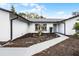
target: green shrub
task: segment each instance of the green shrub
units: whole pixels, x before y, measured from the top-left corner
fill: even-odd
[[[75,23],[74,28],[76,31],[77,34],[79,31],[79,23]]]
[[[74,29],[79,30],[79,23],[75,23],[74,28]]]

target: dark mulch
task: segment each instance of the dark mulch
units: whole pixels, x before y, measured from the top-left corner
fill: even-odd
[[[35,56],[79,56],[79,38],[77,38],[73,36],[70,37],[70,38],[58,44],[47,49],[41,52],[34,55]]]
[[[5,47],[28,47],[34,44],[46,41],[57,37],[59,36],[53,33],[43,33],[39,38],[38,34],[34,33],[30,33],[28,34],[27,34],[14,40],[10,42],[8,42],[10,43],[4,46]]]
[[[0,42],[0,45],[3,45],[7,42],[2,41],[4,42]]]

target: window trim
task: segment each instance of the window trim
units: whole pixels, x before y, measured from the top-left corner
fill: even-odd
[[[47,24],[45,23],[46,24],[42,24],[43,26],[42,27],[42,31],[47,31]],[[36,26],[40,26],[41,24],[37,24],[39,23],[35,24],[35,32],[36,31],[38,31],[38,28]],[[40,27],[39,28],[40,30]]]

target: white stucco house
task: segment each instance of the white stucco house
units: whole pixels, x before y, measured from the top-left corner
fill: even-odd
[[[31,33],[37,33],[39,28],[38,27],[39,24],[42,24],[43,26],[42,31],[43,29],[43,33],[52,33],[56,32],[61,33],[67,35],[72,35],[76,32],[75,31],[73,28],[74,25],[77,20],[79,20],[79,15],[71,17],[67,19],[27,19],[23,17],[18,15],[19,14],[15,14],[10,11],[0,8],[0,41],[7,41],[15,39],[26,34]]]

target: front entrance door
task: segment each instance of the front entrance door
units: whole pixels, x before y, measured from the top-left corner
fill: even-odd
[[[50,27],[50,33],[52,33],[52,29],[54,28]]]

